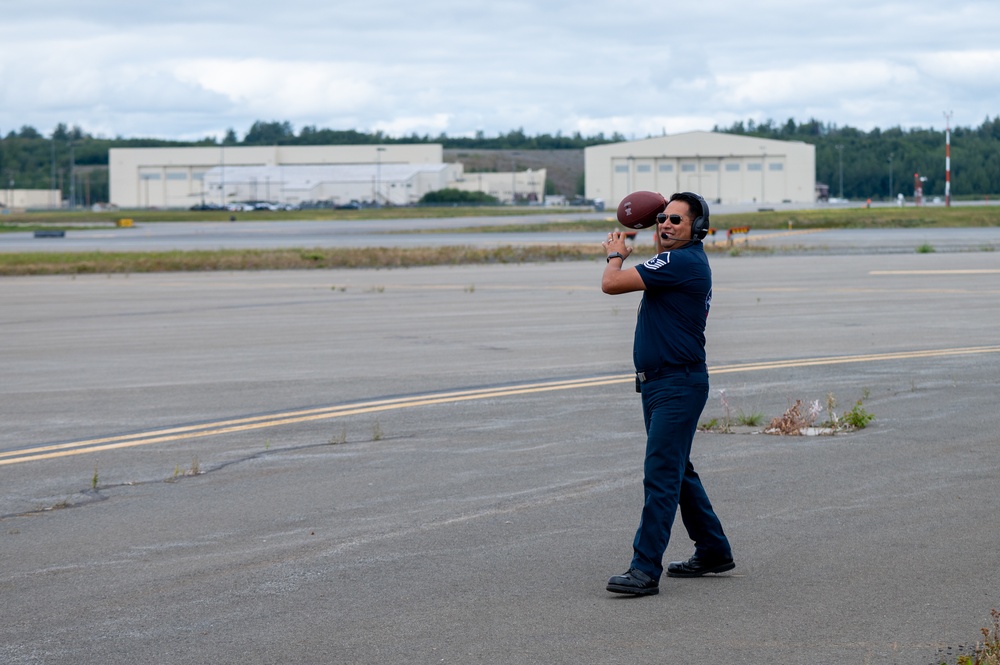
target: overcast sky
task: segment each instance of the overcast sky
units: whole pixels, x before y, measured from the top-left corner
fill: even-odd
[[[945,111],[953,111],[952,126],[976,126],[1000,113],[1000,1],[744,0],[569,2],[562,0],[468,2],[373,0],[355,2],[303,0],[174,0],[167,2],[104,0],[0,0],[0,135],[29,124],[48,136],[59,121],[97,135],[191,139],[222,135],[232,127],[241,138],[255,120],[291,122],[296,133],[305,125],[334,129],[381,130],[392,136],[498,134],[522,127],[527,134],[620,132],[629,138],[729,126],[736,120],[819,121],[869,130],[875,127],[945,127]]]

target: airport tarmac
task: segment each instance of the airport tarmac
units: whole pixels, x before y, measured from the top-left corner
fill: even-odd
[[[68,230],[63,237],[35,237],[29,232],[0,233],[0,253],[33,252],[97,252],[200,251],[294,248],[338,248],[456,246],[490,247],[537,244],[552,245],[600,244],[609,229],[619,228],[612,212],[568,212],[520,216],[392,219],[385,220],[253,221],[245,216],[234,222],[173,222],[143,223],[132,227]],[[1000,227],[959,228],[924,227],[881,229],[751,229],[750,233],[733,235],[734,244],[748,243],[756,248],[788,253],[802,252],[823,253],[908,253],[925,246],[938,251],[967,251],[1000,250]],[[584,232],[545,231],[478,232],[467,230],[485,226],[532,225],[582,220],[606,220],[607,230]],[[728,246],[729,240],[723,231],[706,238],[707,244]],[[640,231],[639,240],[652,248],[651,231]],[[725,212],[745,211],[738,206],[717,206]]]
[[[379,270],[26,277],[0,279],[0,562],[0,662],[9,663],[855,663],[938,665],[970,651],[1000,600],[1000,447],[995,404],[1000,366],[1000,262],[992,251],[881,254],[847,252],[830,254],[713,256],[715,291],[708,331],[712,390],[702,421],[758,413],[774,419],[798,399],[848,410],[860,399],[876,420],[863,430],[829,436],[772,436],[747,427],[697,434],[693,457],[734,546],[737,569],[712,579],[663,580],[659,596],[634,599],[605,592],[606,579],[627,569],[641,501],[642,419],[629,364],[637,294],[612,297],[599,292],[603,261]],[[686,559],[692,548],[678,519],[666,560]]]

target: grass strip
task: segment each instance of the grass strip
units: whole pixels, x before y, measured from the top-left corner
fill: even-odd
[[[941,207],[817,209],[793,211],[772,211],[720,214],[712,214],[713,227],[720,230],[746,226],[757,230],[796,229],[829,229],[838,228],[855,229],[940,227],[945,228],[1000,226],[1000,206],[964,206],[947,208]],[[398,231],[393,233],[489,233],[582,232],[606,230],[617,226],[613,213],[607,219],[562,221],[547,223],[472,226],[459,228]]]
[[[165,209],[161,210],[107,210],[99,211],[81,210],[71,211],[65,210],[18,212],[3,215],[0,226],[7,226],[23,231],[25,224],[50,226],[62,224],[72,225],[85,224],[104,226],[114,226],[118,220],[128,218],[136,224],[156,222],[222,222],[234,219],[244,222],[253,221],[340,221],[469,217],[526,216],[555,213],[589,211],[593,209],[555,209],[538,206],[416,206],[412,207],[396,207],[352,209],[312,209],[285,211],[258,210],[243,212],[233,212],[221,210],[198,211]]]
[[[106,274],[200,271],[287,270],[353,268],[390,268],[437,265],[490,264],[587,260],[603,257],[605,253],[601,245],[569,245],[503,246],[488,248],[461,246],[418,248],[343,248],[232,250],[209,251],[50,253],[46,252],[7,254],[0,253],[0,276]]]

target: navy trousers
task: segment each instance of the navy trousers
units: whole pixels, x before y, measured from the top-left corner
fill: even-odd
[[[662,559],[668,543],[676,512],[680,508],[682,520],[698,554],[710,558],[731,556],[731,547],[699,477],[690,461],[690,453],[699,418],[707,401],[709,385],[707,372],[687,372],[682,371],[642,383],[641,390],[647,442],[644,466],[644,503],[640,523],[633,544],[634,554],[632,566],[659,580],[663,570]]]

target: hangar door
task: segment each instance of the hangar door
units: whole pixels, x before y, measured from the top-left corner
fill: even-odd
[[[626,158],[612,158],[612,193],[615,200],[620,200],[632,192],[640,190],[659,191],[657,184],[657,173],[655,169],[655,160],[651,158],[624,157]]]
[[[718,159],[707,160],[701,159],[682,159],[680,165],[680,183],[683,190],[698,193],[709,202],[720,199],[720,163]]]

